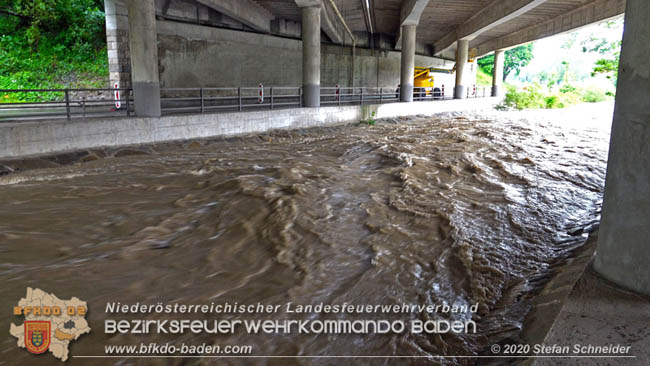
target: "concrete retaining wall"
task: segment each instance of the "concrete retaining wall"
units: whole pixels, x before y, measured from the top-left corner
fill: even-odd
[[[0,158],[6,158],[59,152],[109,146],[117,146],[233,135],[264,132],[275,129],[294,129],[356,122],[369,117],[375,111],[375,118],[395,117],[420,114],[431,115],[442,112],[480,110],[490,109],[499,102],[500,98],[486,98],[473,100],[458,100],[355,106],[308,108],[198,115],[167,116],[160,118],[122,118],[67,121],[43,121],[0,124]]]
[[[176,22],[157,21],[159,56],[159,66],[161,87],[253,87],[261,83],[268,86],[302,86],[302,41],[294,39]],[[357,48],[354,59],[354,87],[398,87],[400,74],[400,52]],[[321,86],[333,86],[337,84],[343,87],[353,86],[352,47],[321,44]],[[416,55],[415,66],[453,69],[454,62],[438,58]],[[454,75],[444,74],[435,74],[437,85],[444,85],[452,91],[455,82]]]

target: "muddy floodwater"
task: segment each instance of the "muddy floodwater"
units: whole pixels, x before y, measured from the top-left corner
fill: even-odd
[[[456,358],[441,359],[427,356],[489,354],[489,346],[506,338],[517,339],[531,299],[597,226],[601,207],[613,103],[607,103],[554,111],[459,114],[379,120],[375,125],[357,124],[215,140],[162,144],[126,150],[93,151],[78,162],[19,169],[0,177],[0,299],[1,365],[58,363],[50,354],[33,358],[8,335],[9,323],[23,323],[9,313],[29,285],[66,299],[75,296],[88,302],[91,331],[71,344],[69,364],[198,364],[323,365],[346,364],[398,365],[407,364],[481,364],[476,359]],[[104,320],[109,319],[307,319],[474,320],[478,326],[477,333],[415,334],[411,332],[379,334],[205,334],[159,335],[104,335]],[[107,303],[132,304],[283,304],[478,305],[477,312],[375,314],[307,313],[161,314],[129,315],[105,313]],[[79,359],[78,355],[104,355],[106,345],[134,344],[168,342],[192,344],[251,345],[255,355],[309,355],[421,356],[417,358],[343,359],[314,358],[202,359]]]

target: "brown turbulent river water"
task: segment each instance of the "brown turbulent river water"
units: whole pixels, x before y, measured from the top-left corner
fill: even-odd
[[[399,355],[408,356],[489,354],[489,345],[510,336],[515,340],[530,299],[559,264],[581,245],[599,217],[605,171],[612,104],[602,104],[561,111],[463,114],[378,121],[375,126],[354,125],[272,133],[267,135],[147,147],[152,153],[14,173],[0,177],[0,282],[2,286],[0,328],[6,330],[0,346],[0,365],[54,362],[52,355],[33,358],[7,334],[10,321],[22,323],[22,319],[9,317],[10,309],[31,285],[65,298],[76,296],[88,302],[91,333],[72,343],[70,364],[190,364],[194,363],[296,365],[362,364],[385,365],[414,364],[476,364],[477,360],[428,358],[344,359],[321,358],[184,360],[174,359],[80,359],[73,356],[104,354],[104,344],[132,344],[162,342],[252,345],[254,355]],[[103,335],[103,319],[130,318],[103,312],[108,302],[155,304],[159,302],[189,304],[285,304],[480,304],[476,314],[477,334],[291,335],[185,335],[179,336]],[[415,312],[397,315],[365,314],[241,314],[199,315],[189,318],[258,319],[471,319],[471,314],[424,314]],[[188,318],[166,314],[151,314],[134,318],[157,319]]]

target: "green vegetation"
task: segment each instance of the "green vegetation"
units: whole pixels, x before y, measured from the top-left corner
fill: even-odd
[[[614,96],[618,69],[619,65],[623,18],[603,23],[593,27],[566,35],[559,39],[559,42],[540,44],[538,48],[546,52],[522,70],[516,70],[514,78],[511,74],[509,81],[520,88],[509,86],[505,100],[499,109],[563,108],[576,104],[586,102],[592,103],[606,101]],[[487,69],[492,59],[481,59]],[[553,53],[549,46],[561,48],[560,52]],[[523,51],[518,55],[525,56]]]
[[[593,34],[590,38],[581,42],[583,52],[588,53],[598,53],[604,57],[599,59],[595,63],[592,73],[592,77],[598,74],[606,75],[607,78],[613,81],[615,86],[617,83],[622,43],[622,39],[612,40],[605,37],[594,37]],[[600,26],[610,29],[614,29],[622,26],[622,19],[612,21],[606,22]]]
[[[375,115],[376,117],[376,112],[372,111],[368,119],[361,122],[364,124],[366,124],[370,126],[374,126],[376,124]]]
[[[531,64],[532,68],[525,68],[517,78],[522,83],[537,82],[550,88],[568,84],[588,88],[594,85],[607,90],[608,95],[614,95],[618,73],[623,25],[623,18],[602,23],[587,29],[582,30],[563,36],[559,40],[564,42],[556,54],[550,54],[546,56],[544,62],[535,62]]]
[[[505,51],[504,70],[504,82],[513,71],[518,76],[523,67],[527,66],[533,58],[533,44],[531,43]],[[477,62],[481,70],[483,70],[486,74],[491,75],[493,74],[494,60],[494,54],[491,54],[479,59]]]
[[[108,65],[104,27],[103,1],[99,0],[0,0],[0,68],[0,89],[26,89],[107,87]],[[15,94],[0,94],[0,102],[29,101],[61,97],[60,93],[41,94],[41,98],[25,93]]]
[[[482,68],[478,68],[477,73],[477,79],[476,84],[479,86],[491,86],[492,84],[492,75],[485,72]]]
[[[610,98],[604,90],[593,88],[587,89],[577,88],[567,84],[558,90],[548,88],[544,87],[536,82],[520,91],[514,87],[509,86],[504,102],[496,108],[503,110],[514,109],[518,110],[531,109],[550,109],[563,108],[583,102],[588,102],[592,103],[605,101]]]

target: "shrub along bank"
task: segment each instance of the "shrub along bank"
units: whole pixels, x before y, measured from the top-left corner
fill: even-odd
[[[522,89],[518,89],[512,86],[508,86],[508,90],[503,103],[496,107],[503,110],[512,109],[520,110],[527,109],[548,109],[563,108],[584,102],[592,103],[605,101],[612,98],[612,95],[604,90],[593,88],[577,88],[570,85],[565,85],[558,90],[552,90],[541,86],[536,83],[528,86]]]

